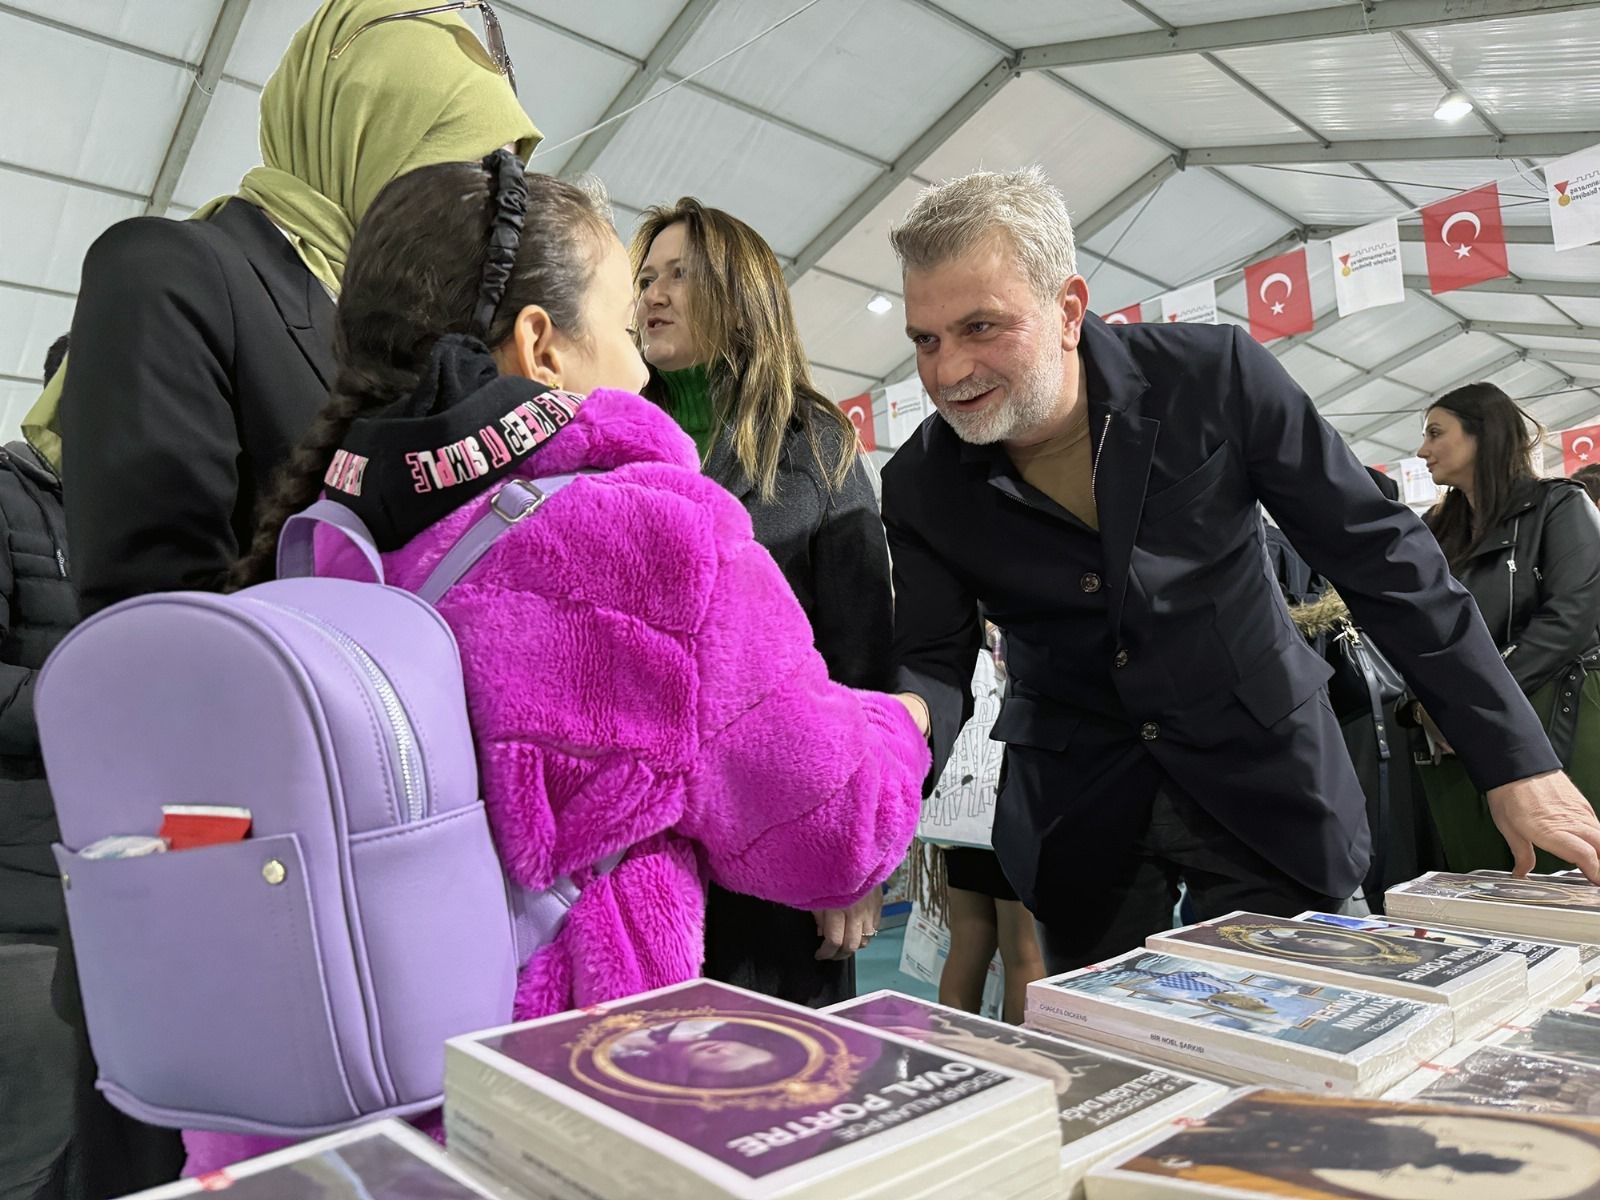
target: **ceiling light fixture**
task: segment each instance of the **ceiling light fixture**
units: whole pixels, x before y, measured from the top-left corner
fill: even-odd
[[[886,314],[892,310],[893,304],[889,298],[881,293],[875,293],[867,303],[866,307],[868,311],[876,315]]]
[[[1438,121],[1456,122],[1474,110],[1473,101],[1459,90],[1449,90],[1440,100],[1433,114]]]

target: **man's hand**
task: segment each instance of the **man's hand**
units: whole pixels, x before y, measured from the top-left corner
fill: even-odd
[[[1591,883],[1600,884],[1600,821],[1589,803],[1563,772],[1555,772],[1505,784],[1486,793],[1493,821],[1514,853],[1514,875],[1524,875],[1533,867],[1535,846],[1574,864]]]
[[[827,910],[814,913],[818,934],[823,941],[814,956],[819,961],[840,961],[848,958],[864,947],[877,932],[883,901],[882,887],[876,887],[848,910]]]
[[[925,739],[929,736],[931,727],[931,719],[929,709],[925,701],[918,695],[909,692],[896,694],[895,698],[904,706],[912,717],[919,731]]]

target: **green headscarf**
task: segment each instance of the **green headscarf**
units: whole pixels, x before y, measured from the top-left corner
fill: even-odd
[[[431,163],[475,160],[513,142],[525,161],[541,137],[475,33],[455,12],[393,21],[365,29],[336,61],[329,54],[369,21],[420,6],[422,0],[327,0],[296,35],[261,96],[260,146],[263,164],[246,174],[236,195],[262,208],[286,233],[309,271],[337,294],[356,225],[381,189],[397,176]],[[29,442],[60,471],[62,447],[55,423],[67,366],[64,362],[22,424]],[[212,200],[192,215],[206,220],[233,196]]]

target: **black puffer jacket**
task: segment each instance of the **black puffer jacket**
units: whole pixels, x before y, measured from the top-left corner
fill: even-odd
[[[0,555],[0,933],[57,933],[64,923],[60,886],[49,845],[59,836],[40,752],[33,700],[36,677],[47,657],[76,621],[78,606],[69,580],[61,483],[30,447],[18,441],[0,449],[0,521],[4,535],[4,553]]]
[[[1600,514],[1581,485],[1569,479],[1525,479],[1514,489],[1509,510],[1475,554],[1453,569],[1458,580],[1471,592],[1500,651],[1513,647],[1505,662],[1524,693],[1536,692],[1584,653],[1600,644]],[[1514,546],[1516,571],[1507,566]]]

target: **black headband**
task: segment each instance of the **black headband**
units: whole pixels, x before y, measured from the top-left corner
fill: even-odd
[[[487,340],[495,314],[503,298],[514,267],[521,238],[528,197],[528,189],[524,164],[514,153],[500,148],[486,157],[481,163],[488,174],[494,214],[490,228],[475,312],[475,330],[480,338]]]

